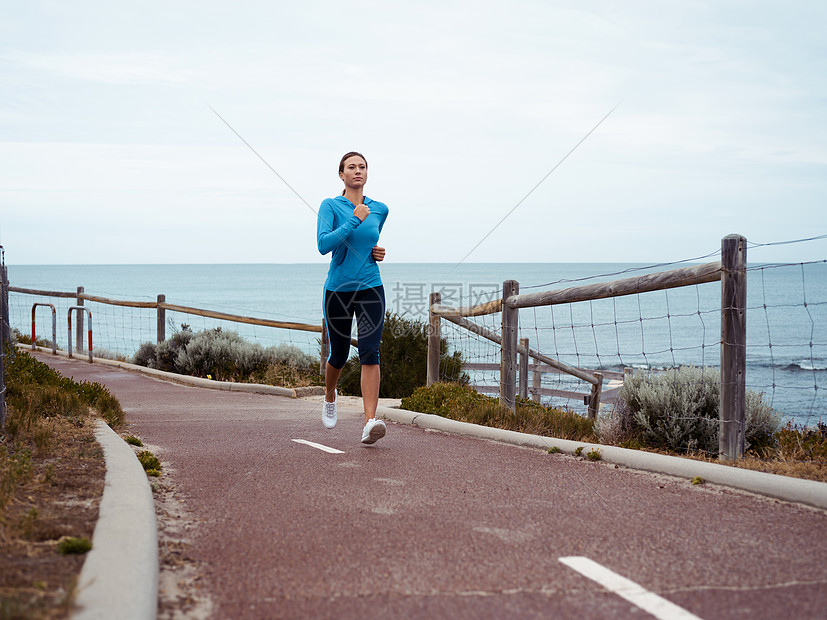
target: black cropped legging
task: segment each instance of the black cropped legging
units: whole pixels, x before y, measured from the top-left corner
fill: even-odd
[[[338,370],[344,366],[349,356],[353,315],[357,318],[358,348],[361,366],[379,364],[379,349],[383,328],[385,309],[385,298],[383,286],[354,291],[332,291],[325,289],[324,300],[324,314],[330,346],[329,364]]]

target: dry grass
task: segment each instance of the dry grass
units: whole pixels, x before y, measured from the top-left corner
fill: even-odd
[[[268,385],[280,386],[293,388],[317,385],[323,385],[323,380],[319,374],[317,367],[313,368],[298,368],[292,365],[285,363],[269,364],[261,376],[254,375],[250,378],[250,382],[261,383]]]
[[[557,438],[591,442],[596,440],[593,422],[575,413],[544,406],[529,400],[520,399],[514,411],[501,406],[497,399],[479,394],[471,387],[465,385],[444,383],[436,383],[430,386],[416,389],[411,396],[402,399],[401,406],[407,410],[433,414],[460,421],[509,430]]]
[[[806,461],[772,460],[762,459],[751,457],[745,457],[732,465],[742,468],[792,477],[827,482],[827,462],[823,461]]]
[[[702,461],[710,462],[745,469],[804,479],[827,482],[827,460],[799,460],[783,458],[777,452],[775,456],[757,456],[749,453],[737,461],[722,460],[712,455],[696,452],[679,454],[667,451],[657,450],[646,450],[649,451]]]
[[[67,618],[73,600],[75,582],[83,563],[84,555],[63,555],[58,550],[61,541],[68,537],[92,538],[105,476],[105,466],[101,450],[88,423],[79,426],[76,422],[65,418],[48,420],[49,445],[37,448],[31,433],[21,433],[11,445],[7,445],[5,458],[0,454],[0,462],[19,460],[26,453],[30,453],[29,467],[14,481],[0,515],[0,555],[3,559],[0,569],[0,618]],[[7,435],[4,443],[10,443]]]
[[[720,460],[710,454],[696,453],[681,456],[696,459],[716,462],[734,467],[799,478],[827,482],[827,425],[820,423],[814,428],[802,427],[789,423],[773,435],[773,445],[757,451],[750,451],[742,458],[734,462]]]
[[[0,434],[0,558],[0,618],[67,618],[73,600],[75,583],[83,562],[83,555],[59,553],[60,543],[68,538],[92,538],[105,476],[105,465],[101,449],[93,434],[92,423],[95,417],[87,402],[94,395],[90,385],[76,384],[50,373],[29,356],[17,352],[14,361],[6,365],[8,394],[6,427]],[[36,376],[46,379],[46,386],[32,379]],[[106,398],[105,407],[111,414],[112,402]],[[95,399],[104,393],[95,390]]]

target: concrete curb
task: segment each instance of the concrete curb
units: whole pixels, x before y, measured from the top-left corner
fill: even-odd
[[[78,580],[76,603],[78,610],[71,616],[76,620],[107,620],[113,618],[132,620],[154,619],[157,615],[159,570],[157,527],[153,497],[147,477],[133,450],[103,420],[98,420],[95,431],[96,438],[103,448],[106,465],[105,485],[93,538],[93,548],[87,555]]]
[[[321,386],[314,386],[294,388],[289,388],[278,386],[220,381],[168,372],[120,361],[103,358],[93,357],[94,363],[121,368],[127,370],[141,373],[176,383],[195,386],[202,388],[274,395],[295,398],[306,396],[323,394],[325,389]],[[16,344],[19,349],[28,352],[32,352],[31,345]],[[73,355],[73,359],[81,361],[88,361],[85,355]],[[68,352],[58,350],[57,355],[68,357]],[[50,352],[40,347],[35,351],[46,354]]]
[[[755,493],[782,500],[799,503],[827,510],[827,483],[783,476],[672,456],[597,444],[592,444],[539,436],[482,426],[448,419],[438,416],[379,406],[376,414],[393,421],[456,434],[546,450],[556,446],[562,453],[573,454],[577,448],[582,448],[583,454],[596,449],[600,451],[601,461],[626,467],[689,479],[699,476],[708,482]]]

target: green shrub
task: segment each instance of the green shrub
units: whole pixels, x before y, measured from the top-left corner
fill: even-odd
[[[498,399],[479,394],[471,386],[456,384],[436,383],[430,386],[417,388],[411,396],[402,399],[401,405],[404,409],[443,416],[455,420],[521,432],[572,440],[586,440],[590,441],[594,439],[593,422],[575,413],[547,407],[527,399],[518,399],[514,412],[500,405]]]
[[[411,395],[415,389],[426,384],[427,371],[428,325],[418,320],[405,318],[388,310],[385,315],[380,351],[381,377],[379,396],[383,398],[403,398]],[[460,351],[448,354],[448,342],[444,338],[440,340],[440,379],[447,382],[468,383],[468,377],[462,370],[463,361]],[[354,354],[347,362],[342,371],[338,388],[341,394],[356,395],[361,394],[360,380],[361,374],[358,354]]]
[[[144,470],[148,472],[152,470],[160,471],[162,468],[159,459],[148,450],[145,450],[138,453],[137,457],[144,469]]]
[[[717,369],[687,366],[660,372],[637,372],[626,380],[620,392],[618,402],[613,412],[600,416],[596,429],[602,442],[623,445],[633,444],[676,451],[698,450],[714,453],[718,453],[720,385],[720,375]],[[762,394],[748,391],[746,397],[746,421],[745,436],[747,448],[758,450],[773,444],[773,436],[780,423],[780,415],[765,403]]]
[[[417,388],[410,396],[401,398],[401,408],[412,411],[449,417],[456,412],[462,412],[484,405],[486,397],[479,393],[470,386],[460,384],[439,382],[427,387]]]
[[[142,440],[139,438],[135,436],[127,436],[125,439],[125,443],[139,447],[143,446]]]
[[[91,541],[84,537],[66,537],[61,539],[57,547],[58,552],[63,555],[76,554],[84,554],[91,550],[93,545]]]
[[[97,382],[77,381],[64,377],[57,371],[23,351],[8,350],[5,367],[7,388],[7,403],[18,411],[19,417],[16,423],[29,427],[35,418],[60,416],[75,418],[80,422],[87,414],[89,406],[96,409],[108,424],[114,428],[123,423],[124,414],[118,401],[106,388]],[[13,431],[13,426],[6,431]]]
[[[118,400],[108,391],[99,395],[96,399],[94,405],[106,423],[112,428],[117,428],[122,425],[125,419],[125,414]]]

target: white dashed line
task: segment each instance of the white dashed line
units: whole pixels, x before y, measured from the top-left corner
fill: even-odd
[[[698,617],[670,602],[656,594],[648,591],[636,583],[621,576],[586,557],[560,557],[559,561],[592,580],[597,582],[608,590],[621,597],[654,616],[660,620],[701,620]]]
[[[292,441],[312,447],[329,453],[336,454],[344,454],[344,451],[339,450],[331,447],[305,440],[301,439],[292,439]]]

